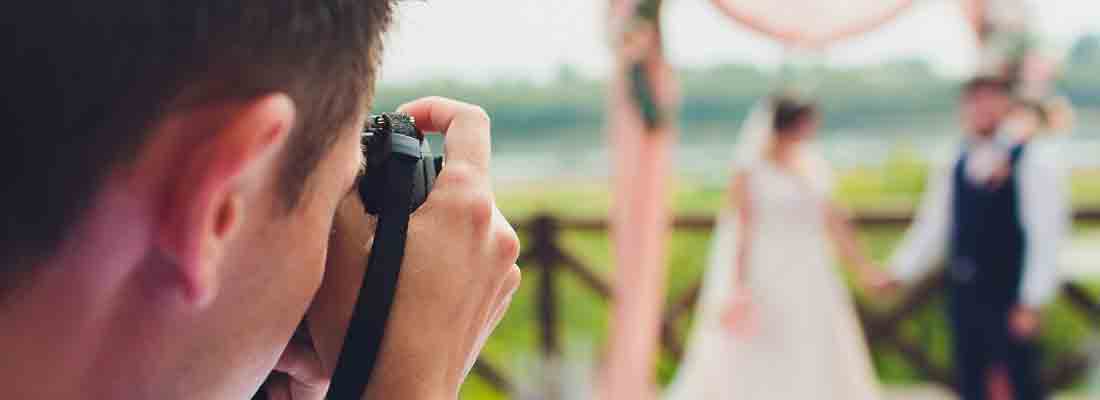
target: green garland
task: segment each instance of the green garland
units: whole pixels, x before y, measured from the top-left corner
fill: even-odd
[[[635,14],[636,18],[650,21],[655,23],[659,20],[661,7],[663,0],[641,0],[638,5]]]
[[[644,122],[647,133],[655,133],[666,117],[666,112],[657,101],[653,80],[647,67],[645,58],[632,62],[628,74],[630,94],[635,105]],[[644,29],[655,29],[659,22],[661,8],[663,0],[642,0],[638,5],[635,11],[633,29],[640,27]]]

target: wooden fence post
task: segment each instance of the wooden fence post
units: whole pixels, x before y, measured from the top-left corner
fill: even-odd
[[[537,308],[541,331],[540,342],[543,363],[542,386],[542,398],[549,400],[561,399],[562,375],[561,345],[558,330],[558,300],[556,283],[561,256],[560,250],[557,244],[558,236],[558,222],[553,216],[543,215],[534,219],[531,232],[534,242],[533,256],[541,271],[541,275],[537,289]]]
[[[557,268],[560,260],[558,247],[556,243],[558,235],[558,223],[552,216],[542,215],[534,219],[531,231],[534,244],[533,256],[540,269],[541,275],[537,292],[538,303],[538,314],[541,330],[540,342],[543,355],[547,358],[555,358],[559,356],[561,351],[559,338],[557,330],[558,320],[558,309],[556,287]]]

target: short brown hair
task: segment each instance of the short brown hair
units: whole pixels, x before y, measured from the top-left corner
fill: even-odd
[[[9,52],[0,86],[7,104],[3,107],[0,180],[6,185],[0,200],[3,230],[0,280],[7,280],[26,262],[49,254],[82,212],[109,170],[132,160],[149,137],[150,126],[172,109],[190,104],[251,97],[271,92],[285,92],[294,100],[298,115],[286,148],[282,186],[288,211],[300,200],[307,178],[334,142],[338,132],[363,112],[372,90],[381,49],[381,36],[391,20],[392,0],[187,0],[118,0],[112,1],[28,2],[7,11],[0,22],[13,32],[2,35],[14,42],[3,47]]]

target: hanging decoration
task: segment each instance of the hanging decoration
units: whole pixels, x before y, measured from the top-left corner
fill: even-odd
[[[894,19],[913,4],[913,0],[772,0],[768,1],[752,0],[711,0],[717,7],[741,26],[779,41],[789,47],[824,47],[832,43],[871,31]]]
[[[676,80],[663,52],[661,22],[662,0],[611,0],[611,26],[617,62],[609,90],[608,138],[612,169],[612,200],[610,229],[615,264],[608,346],[599,388],[600,399],[653,399],[656,394],[654,371],[665,285],[665,247],[669,226],[668,194],[673,173],[672,152],[675,147],[678,97]]]
[[[1053,80],[1056,78],[1059,61],[1044,50],[1034,27],[1032,18],[1036,13],[1035,5],[1027,0],[970,0],[963,3],[965,10],[969,16],[977,38],[979,49],[979,62],[977,74],[981,75],[1002,77],[1012,83],[1021,97],[1033,100],[1039,100],[1051,93]]]

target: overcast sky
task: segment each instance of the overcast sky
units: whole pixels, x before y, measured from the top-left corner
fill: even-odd
[[[607,2],[601,0],[407,0],[399,6],[397,22],[388,38],[383,70],[383,81],[395,83],[442,77],[471,81],[483,81],[500,77],[543,80],[553,77],[563,64],[571,65],[585,75],[596,77],[604,76],[610,61],[604,24]],[[959,75],[969,72],[973,65],[973,46],[955,0],[917,0],[918,4],[901,17],[880,30],[830,48],[828,63],[839,65],[868,64],[903,58],[920,58],[930,61],[942,74]],[[718,13],[708,0],[667,0],[667,48],[673,63],[679,66],[704,66],[734,62],[773,67],[782,61],[782,48],[765,38],[738,27]],[[1080,34],[1100,31],[1100,0],[1032,0],[1040,3],[1038,20],[1042,33],[1055,48],[1066,47]]]

